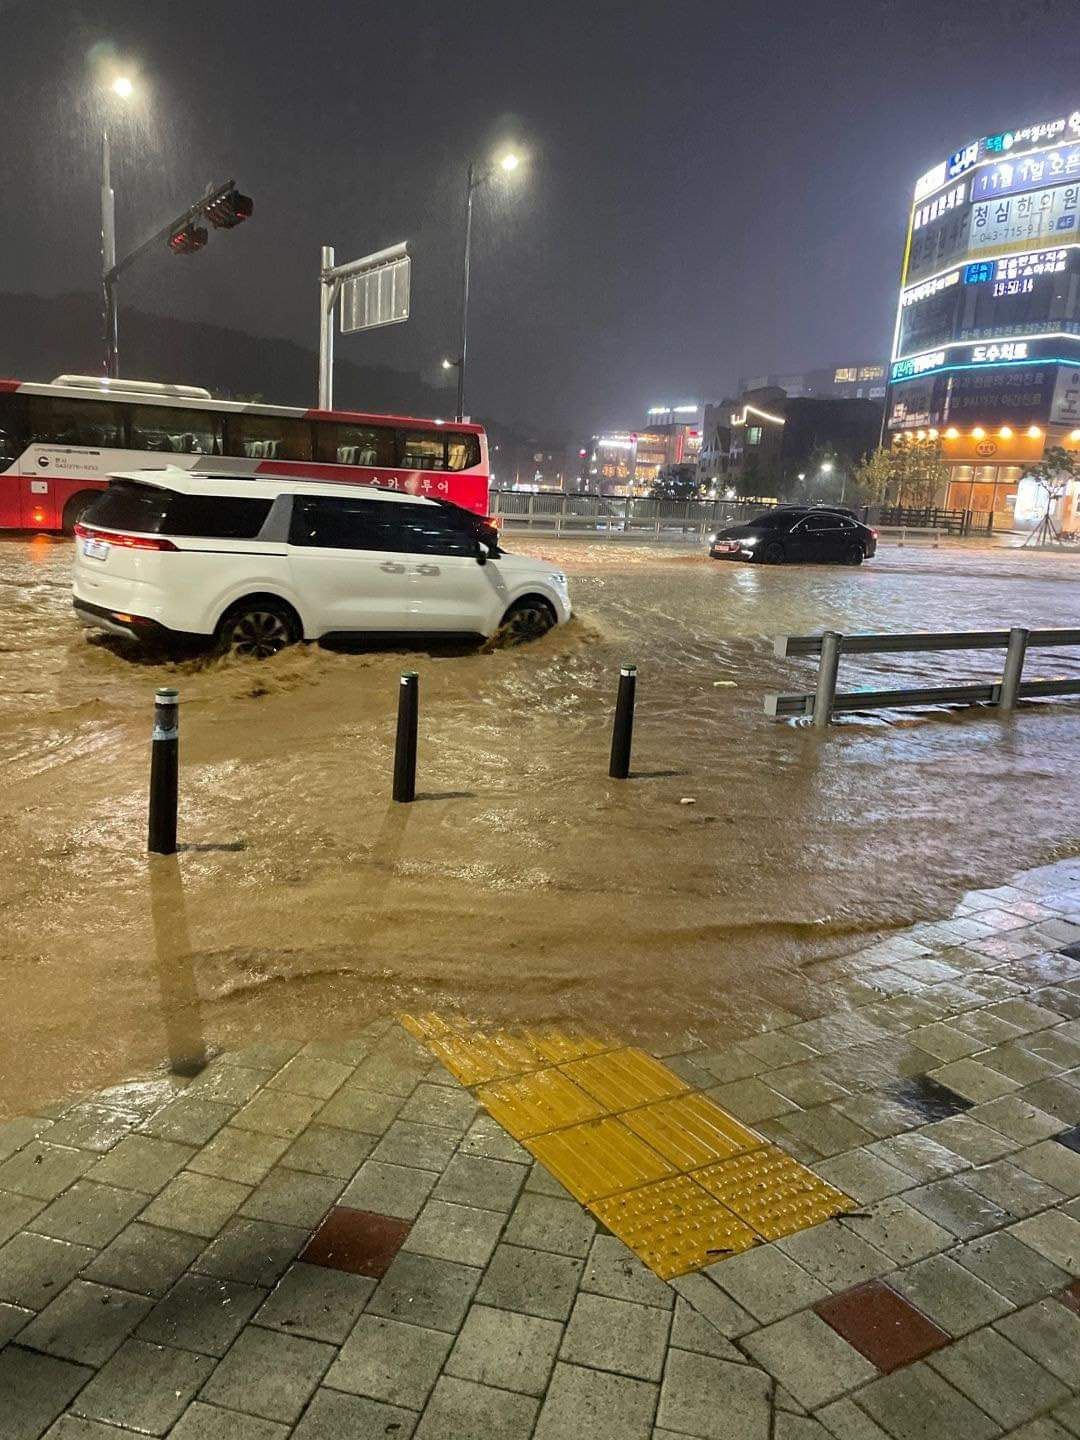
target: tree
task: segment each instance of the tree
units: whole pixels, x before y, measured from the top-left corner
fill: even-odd
[[[877,451],[865,458],[856,466],[853,478],[857,487],[878,503],[919,508],[932,506],[948,482],[948,470],[942,460],[940,444],[935,440],[904,436],[888,448]]]
[[[868,504],[879,504],[883,503],[891,485],[895,483],[897,470],[893,454],[889,449],[879,449],[863,457],[856,465],[853,476],[853,483],[859,493]]]
[[[680,501],[698,499],[702,493],[702,487],[698,480],[695,466],[691,464],[679,464],[665,467],[653,482],[650,493],[654,499]]]
[[[1029,539],[1038,544],[1047,544],[1060,540],[1060,532],[1053,515],[1054,508],[1066,493],[1070,483],[1080,481],[1080,464],[1076,455],[1059,446],[1047,447],[1041,459],[1025,467],[1021,479],[1033,478],[1044,497],[1043,513],[1035,531]]]

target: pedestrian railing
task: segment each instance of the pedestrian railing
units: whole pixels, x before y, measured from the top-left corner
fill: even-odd
[[[831,630],[820,635],[777,637],[773,653],[780,658],[820,656],[817,686],[812,693],[770,695],[765,698],[765,712],[772,717],[812,716],[815,727],[827,727],[832,713],[939,704],[990,704],[1010,712],[1021,699],[1080,694],[1080,677],[1025,681],[1021,679],[1027,650],[1035,647],[1060,648],[1080,646],[1080,628],[1038,629],[1015,627],[1007,631],[937,632],[906,634],[841,634]],[[1004,648],[1006,655],[1001,679],[986,683],[836,692],[839,660],[846,655]]]
[[[992,513],[932,506],[919,507],[903,506],[893,506],[876,509],[874,522],[878,527],[940,530],[950,535],[963,535],[989,532],[993,525]]]

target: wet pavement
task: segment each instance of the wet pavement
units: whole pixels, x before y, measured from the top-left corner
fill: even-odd
[[[713,1023],[695,1045],[657,1062],[582,1028],[533,1026],[479,1031],[464,1014],[371,1022],[334,1041],[274,1037],[219,1055],[194,1078],[163,1073],[0,1123],[0,1440],[118,1440],[147,1434],[177,1440],[487,1440],[1000,1440],[1069,1440],[1080,1435],[1080,859],[1010,875],[1006,884],[965,894],[950,914],[811,968],[842,1000],[813,1022],[766,1007],[738,1024]],[[687,1132],[654,1124],[657,1111],[690,1106],[727,1115],[726,1137],[749,1147],[718,1165],[682,1149]],[[624,1189],[611,1127],[646,1138],[654,1166],[678,1155],[689,1173]],[[726,1239],[690,1256],[684,1239],[700,1215],[684,1194],[696,1186],[721,1197]],[[785,1178],[716,1186],[715,1172],[775,1151],[786,1156]],[[809,1186],[848,1198],[830,1220],[799,1209],[795,1172]],[[564,1105],[570,1090],[602,1102],[605,1115],[582,1126]],[[587,1207],[560,1185],[552,1164],[581,1195],[585,1172],[561,1163],[567,1150],[589,1155]],[[524,1082],[561,1102],[523,1125]],[[627,1201],[636,1197],[650,1236],[626,1228]],[[744,1244],[730,1237],[737,1216],[756,1231]]]
[[[828,1012],[841,996],[834,980],[813,965],[892,929],[947,912],[964,889],[1069,852],[1079,843],[1075,704],[1032,706],[1009,722],[989,712],[848,719],[824,739],[762,715],[764,694],[811,684],[812,665],[772,659],[772,635],[818,631],[1076,624],[1077,558],[974,546],[900,549],[887,545],[861,570],[711,564],[694,547],[513,537],[515,547],[548,556],[570,574],[578,619],[535,646],[493,653],[296,650],[268,664],[149,664],[85,638],[70,615],[65,542],[0,540],[0,816],[5,872],[0,921],[6,988],[0,1051],[0,1112],[14,1113],[157,1065],[284,1034],[325,1040],[397,1011],[455,1006],[488,1022],[581,1019],[661,1050],[773,1007],[805,1019]],[[189,848],[175,861],[149,864],[143,850],[151,696],[159,683],[178,684],[183,695],[181,836]],[[388,803],[398,674],[415,667],[421,674],[420,802],[406,809]],[[985,676],[996,656],[869,657],[844,663],[845,682]],[[612,703],[620,661],[640,666],[633,782],[606,779]],[[1075,673],[1078,660],[1037,653],[1030,674]]]

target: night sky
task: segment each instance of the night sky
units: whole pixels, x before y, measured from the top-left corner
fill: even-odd
[[[914,178],[970,138],[1080,108],[1079,0],[687,0],[678,4],[574,0],[401,0],[381,4],[317,0],[0,0],[2,290],[50,294],[95,288],[98,263],[97,151],[103,109],[123,110],[97,83],[112,47],[139,85],[139,105],[113,119],[120,249],[125,249],[216,180],[233,176],[255,200],[256,218],[192,258],[152,257],[125,279],[121,302],[315,345],[319,245],[333,243],[341,260],[408,238],[413,256],[413,316],[406,325],[340,341],[340,355],[417,372],[438,383],[440,357],[455,354],[464,179],[468,159],[490,155],[503,140],[525,147],[529,163],[476,200],[469,407],[474,413],[579,436],[603,425],[637,423],[650,403],[721,397],[742,375],[883,357],[890,339],[906,210]]]

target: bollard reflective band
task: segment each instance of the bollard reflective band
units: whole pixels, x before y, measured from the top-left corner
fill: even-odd
[[[179,710],[179,691],[174,688],[165,687],[155,690],[154,715],[152,742],[178,739]]]
[[[414,680],[418,680],[418,672],[403,672],[400,677],[400,684],[404,685]]]
[[[627,676],[632,675],[636,675],[636,665],[623,665],[621,669],[620,673]]]

